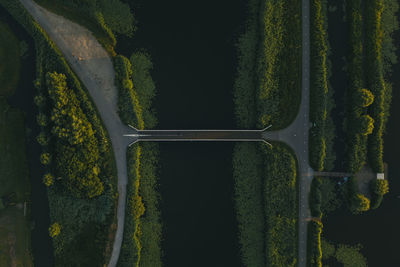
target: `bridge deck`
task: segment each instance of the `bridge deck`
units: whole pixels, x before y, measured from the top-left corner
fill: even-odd
[[[142,130],[138,132],[138,137],[139,141],[263,141],[262,132],[263,131],[251,130],[189,130]]]

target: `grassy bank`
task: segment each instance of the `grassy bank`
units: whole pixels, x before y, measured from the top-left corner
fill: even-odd
[[[40,110],[37,119],[42,131],[37,141],[43,146],[42,163],[46,165],[46,170],[49,175],[44,177],[44,182],[49,186],[48,193],[52,226],[60,226],[60,231],[51,231],[55,252],[56,266],[101,266],[107,261],[106,249],[111,245],[113,240],[109,240],[110,228],[114,215],[116,184],[115,166],[112,151],[108,137],[96,109],[89,96],[58,50],[43,31],[32,19],[19,2],[8,0],[1,0],[0,2],[10,13],[27,31],[31,35],[35,42],[37,70],[37,78],[35,84],[38,96],[34,99]]]
[[[236,109],[237,122],[239,126],[248,128],[256,126],[262,128],[272,124],[275,129],[283,128],[289,125],[294,119],[298,112],[301,94],[301,3],[295,0],[285,1],[259,0],[250,0],[248,4],[248,19],[245,31],[241,36],[237,45],[238,49],[238,69],[234,89],[234,98]]]
[[[334,125],[330,114],[333,107],[333,91],[329,83],[330,73],[330,66],[329,55],[330,49],[328,41],[328,36],[327,29],[328,25],[327,16],[327,0],[311,0],[311,19],[310,26],[311,38],[310,42],[312,47],[310,57],[310,67],[311,73],[310,78],[311,82],[310,91],[310,120],[312,124],[309,137],[310,164],[313,169],[317,171],[328,170],[332,169],[335,158],[333,151]]]
[[[16,36],[12,33],[8,26],[0,20],[0,59],[2,63],[0,67],[0,176],[0,251],[2,251],[0,258],[0,266],[12,266],[18,263],[24,266],[33,266],[33,259],[31,253],[31,236],[30,213],[29,205],[30,201],[30,183],[26,155],[26,131],[23,112],[10,106],[6,99],[13,94],[18,84],[19,79],[21,62],[20,57],[20,43]],[[27,210],[24,215],[24,203],[26,203]]]

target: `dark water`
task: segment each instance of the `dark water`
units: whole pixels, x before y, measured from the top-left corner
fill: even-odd
[[[158,129],[210,129],[235,128],[232,95],[232,89],[235,72],[235,52],[234,43],[244,25],[245,13],[245,1],[238,0],[202,1],[185,1],[141,0],[131,4],[138,22],[138,29],[133,39],[119,38],[118,52],[128,56],[137,49],[145,48],[152,57],[154,65],[153,78],[156,82],[158,94],[155,101],[159,122]],[[233,185],[231,160],[233,143],[160,143],[161,165],[160,183],[162,220],[164,224],[163,249],[165,266],[177,267],[182,266],[240,266],[240,262],[233,202]]]
[[[49,266],[53,266],[53,247],[48,232],[49,220],[49,209],[46,189],[42,182],[43,169],[39,160],[41,149],[35,139],[41,130],[36,123],[36,119],[37,109],[33,102],[33,98],[37,90],[33,87],[33,81],[36,77],[35,55],[34,42],[27,33],[7,12],[0,4],[0,19],[6,22],[19,40],[23,40],[27,43],[29,48],[27,56],[22,62],[20,79],[16,92],[8,99],[9,104],[25,112],[25,125],[27,129],[27,156],[29,168],[29,173],[31,181],[31,217],[34,227],[32,231],[32,252],[35,266],[45,267]]]
[[[334,12],[328,12],[328,37],[329,43],[332,49],[329,58],[331,65],[331,76],[329,82],[334,93],[333,97],[334,97],[335,106],[332,110],[334,126],[336,126],[335,130],[334,151],[336,155],[336,160],[334,166],[335,170],[340,172],[344,171],[343,157],[345,159],[345,134],[343,130],[343,124],[345,108],[345,94],[347,83],[347,75],[345,70],[346,62],[345,58],[348,52],[347,31],[346,23],[343,19],[345,13],[342,8],[343,0],[334,1],[337,8]]]
[[[389,176],[390,190],[389,194],[385,196],[382,204],[377,210],[373,210],[361,215],[352,215],[347,212],[342,210],[328,216],[324,224],[324,236],[328,239],[338,243],[353,244],[361,243],[363,246],[362,252],[366,258],[370,267],[396,267],[400,266],[400,257],[398,241],[400,237],[400,169],[398,163],[398,151],[400,151],[400,144],[399,140],[400,132],[400,127],[398,122],[400,121],[400,65],[398,64],[393,67],[393,100],[391,108],[391,115],[387,127],[387,132],[385,136],[384,160],[389,166]],[[400,44],[399,33],[396,33],[395,44]],[[397,57],[400,58],[400,52],[397,50]]]

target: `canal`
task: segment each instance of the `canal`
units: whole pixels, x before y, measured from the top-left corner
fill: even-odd
[[[141,0],[129,1],[138,22],[138,29],[133,39],[120,37],[118,41],[117,52],[129,57],[133,51],[143,48],[151,55],[154,66],[152,74],[157,86],[157,95],[154,104],[159,122],[157,129],[235,129],[232,91],[236,65],[235,58],[235,43],[245,20],[246,1],[239,0],[201,1],[185,1]],[[194,266],[240,266],[240,261],[233,198],[232,159],[233,142],[175,143],[160,143],[160,177],[161,209],[164,228],[162,248],[164,255],[163,261],[165,266],[179,267]]]
[[[36,77],[36,68],[34,42],[27,32],[10,16],[4,8],[0,4],[0,19],[5,21],[19,40],[27,42],[28,47],[27,54],[21,62],[21,71],[19,84],[13,96],[8,99],[9,104],[21,110],[25,113],[25,125],[27,133],[27,155],[31,185],[31,217],[33,229],[31,233],[32,245],[32,253],[35,266],[41,266],[46,267],[53,266],[54,263],[52,243],[48,233],[48,228],[50,223],[47,193],[45,186],[42,182],[43,170],[42,165],[39,160],[41,152],[41,147],[36,141],[36,136],[38,136],[40,129],[36,122],[37,107],[35,105],[33,99],[36,93],[33,82]]]
[[[393,65],[392,84],[393,82],[393,96],[391,110],[391,114],[387,127],[387,132],[384,138],[384,160],[389,166],[388,176],[390,185],[390,191],[384,198],[382,205],[376,210],[372,210],[360,215],[352,215],[343,208],[327,216],[324,221],[324,226],[323,235],[326,239],[338,244],[344,244],[355,245],[359,243],[363,246],[362,253],[366,258],[369,266],[374,267],[389,267],[400,266],[400,255],[398,252],[397,240],[400,236],[400,215],[399,211],[400,201],[400,169],[397,165],[398,153],[400,150],[400,143],[397,138],[400,136],[400,104],[400,64]],[[342,7],[339,3],[337,10],[329,14],[329,36],[332,49],[332,54],[331,58],[333,66],[332,84],[334,87],[335,93],[339,91],[335,98],[336,104],[336,114],[340,115],[339,111],[342,104],[338,102],[344,95],[340,90],[346,86],[345,76],[341,75],[340,69],[345,66],[339,61],[345,54],[343,48],[346,44],[345,35],[342,30],[346,28],[346,24],[339,21],[342,13]],[[394,41],[395,45],[400,43],[400,37],[398,31]],[[400,53],[397,49],[397,57],[400,58]],[[341,144],[340,140],[335,144]],[[339,153],[343,152],[339,147]]]

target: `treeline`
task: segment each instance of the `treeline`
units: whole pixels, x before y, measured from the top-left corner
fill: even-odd
[[[283,1],[265,0],[250,0],[248,5],[249,17],[244,34],[239,39],[238,46],[238,69],[234,89],[234,98],[237,120],[239,126],[248,128],[256,126],[262,128],[272,124],[275,129],[283,128],[289,125],[297,115],[301,97],[301,2],[296,0]]]
[[[153,128],[157,123],[154,109],[152,107],[152,101],[155,95],[155,85],[152,79],[150,72],[153,66],[148,54],[143,52],[137,52],[132,54],[130,60],[121,55],[114,57],[114,65],[116,73],[116,85],[118,89],[118,101],[119,115],[121,119],[125,124],[134,126],[139,129],[149,128]]]
[[[6,0],[0,0],[0,4],[6,8],[10,13],[27,31],[35,41],[37,72],[37,78],[34,84],[37,91],[35,102],[40,110],[37,119],[42,131],[37,140],[43,147],[41,161],[46,167],[46,172],[42,180],[48,187],[48,194],[52,227],[49,228],[54,243],[56,266],[102,266],[107,260],[106,246],[111,246],[113,240],[109,240],[110,226],[114,218],[116,186],[116,174],[111,146],[108,137],[97,112],[87,93],[58,50],[43,31],[18,1]]]
[[[363,4],[361,0],[347,1],[347,7],[349,20],[349,34],[350,52],[348,56],[349,78],[347,93],[345,130],[347,134],[347,153],[346,166],[348,172],[357,173],[367,162],[375,173],[384,172],[383,159],[383,136],[389,113],[391,98],[391,84],[386,81],[390,76],[392,63],[396,62],[395,49],[392,38],[392,32],[398,28],[397,20],[395,14],[398,9],[398,2],[391,0],[378,0],[367,4],[363,14]]]
[[[366,36],[366,84],[376,98],[369,108],[368,112],[375,122],[375,126],[370,137],[368,139],[368,157],[370,165],[373,171],[379,173],[384,173],[383,152],[383,136],[386,124],[389,114],[389,108],[391,101],[391,84],[385,80],[390,74],[390,66],[388,60],[387,50],[395,50],[391,36],[393,32],[398,26],[395,14],[398,9],[398,5],[396,1],[390,0],[373,0],[366,6],[365,17],[367,35]],[[385,51],[382,45],[385,41],[389,47]],[[385,21],[388,24],[393,24],[396,26],[385,25]]]
[[[310,19],[311,32],[310,40],[311,44],[310,65],[310,120],[312,124],[309,136],[310,166],[317,171],[328,170],[332,169],[335,158],[333,151],[334,127],[332,119],[330,114],[333,107],[333,91],[329,83],[330,73],[330,67],[329,54],[330,50],[327,29],[328,25],[327,18],[327,0],[311,0]]]
[[[117,266],[162,266],[161,253],[161,246],[162,226],[158,207],[159,195],[157,191],[158,178],[157,177],[157,168],[159,155],[157,143],[144,143],[142,144],[136,144],[128,149],[127,155],[129,180],[127,193],[128,194],[127,208],[124,231],[124,237],[121,252]]]
[[[40,5],[53,12],[63,16],[82,25],[91,31],[105,48],[112,54],[114,54],[114,48],[116,44],[116,40],[115,33],[127,35],[129,36],[133,34],[135,28],[134,23],[134,19],[130,10],[129,5],[119,0],[76,0],[72,1],[68,0],[34,0]]]

